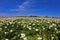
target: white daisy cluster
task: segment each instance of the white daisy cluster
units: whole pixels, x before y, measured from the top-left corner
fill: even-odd
[[[54,19],[50,19],[48,18],[46,19],[46,18],[36,18],[36,19],[35,18],[30,19],[29,18],[27,19],[25,18],[23,19],[23,18],[20,19],[19,17],[18,18],[14,18],[14,19],[13,18],[11,19],[9,18],[9,19],[0,20],[0,37],[2,38],[0,40],[10,40],[11,39],[11,40],[13,40],[13,39],[16,40],[16,39],[21,40],[22,39],[22,40],[34,40],[34,39],[41,40],[46,38],[48,40],[50,39],[53,40],[55,38],[56,39],[57,36],[56,36],[56,34],[60,33],[60,29],[59,28],[60,28],[60,21],[57,23],[57,21],[56,20],[54,21]],[[10,39],[7,38],[9,37]],[[43,36],[42,36],[43,35]],[[52,36],[51,35],[52,35]],[[48,37],[47,37],[48,36]],[[51,36],[51,37],[50,37]],[[5,39],[6,38],[6,39]]]

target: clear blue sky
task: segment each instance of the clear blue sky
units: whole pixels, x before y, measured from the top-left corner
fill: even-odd
[[[52,16],[59,16],[60,18],[60,0],[0,0],[0,15],[3,16],[1,15],[6,16],[11,16],[24,15],[32,15],[45,16],[43,15]]]

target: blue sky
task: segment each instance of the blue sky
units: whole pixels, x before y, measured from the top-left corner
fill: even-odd
[[[29,15],[33,15],[44,16],[48,15],[46,16],[56,16],[60,17],[60,0],[0,0],[0,15],[3,16],[13,16],[26,15],[26,16]]]

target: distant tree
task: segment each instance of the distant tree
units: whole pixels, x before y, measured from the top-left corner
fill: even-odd
[[[50,18],[48,16],[44,16],[46,18]]]

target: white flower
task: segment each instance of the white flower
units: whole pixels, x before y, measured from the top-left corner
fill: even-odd
[[[57,25],[53,23],[52,25],[55,26]]]
[[[7,32],[4,33],[7,34]]]
[[[31,30],[31,28],[27,28],[30,30]]]
[[[3,28],[0,28],[0,32],[2,29]]]
[[[18,38],[20,35],[21,34],[18,34]]]
[[[45,30],[45,28],[42,29]]]
[[[35,27],[32,28],[35,29]]]
[[[51,27],[48,28],[51,29]]]
[[[28,28],[28,25],[27,26]]]
[[[31,28],[31,26],[28,27]]]
[[[13,32],[13,30],[10,30],[10,32]]]
[[[8,22],[11,24],[12,24],[12,22]]]
[[[51,27],[53,27],[53,25],[48,26]]]
[[[35,25],[34,23],[33,25]]]
[[[34,29],[37,31],[39,31],[39,29]]]
[[[29,24],[31,24],[30,22]]]
[[[36,24],[39,25],[41,24]]]
[[[18,22],[19,24],[21,23],[19,22]]]
[[[25,38],[24,36],[23,40],[27,40],[26,36]]]
[[[38,22],[40,21],[35,21]]]
[[[8,40],[10,39],[6,39],[4,40]]]
[[[14,27],[14,25],[11,26]]]
[[[7,28],[6,25],[5,28]]]
[[[57,28],[54,29],[57,30]]]
[[[28,30],[31,30],[31,26],[30,26],[26,28],[30,29]]]
[[[46,23],[51,23],[49,21]]]
[[[22,27],[25,28],[25,25]]]
[[[42,40],[42,37],[38,37],[38,40]]]
[[[25,36],[25,34],[23,33],[21,33],[21,38],[24,38]]]
[[[8,23],[5,24],[10,25]]]
[[[52,37],[52,40],[55,38],[53,37]]]

